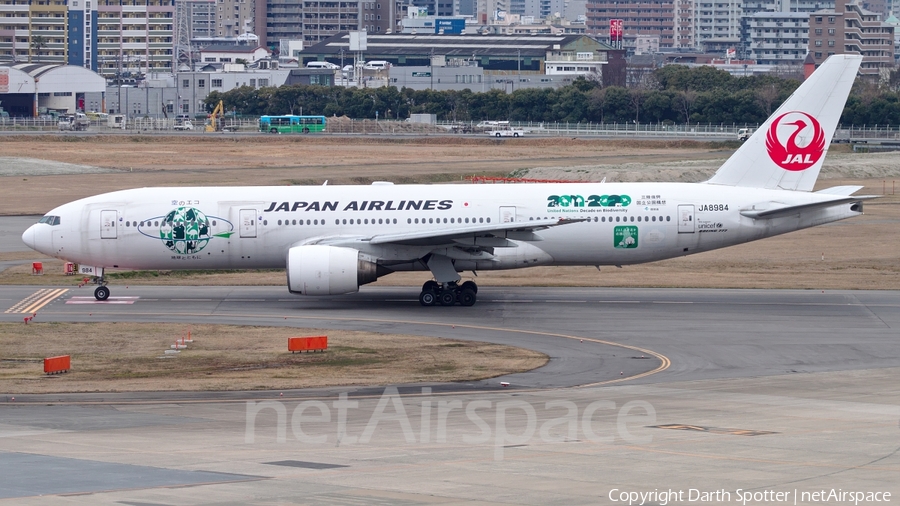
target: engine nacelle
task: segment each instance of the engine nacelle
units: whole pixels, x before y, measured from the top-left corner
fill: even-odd
[[[356,292],[361,285],[375,281],[377,277],[377,264],[367,259],[357,250],[349,248],[320,245],[293,246],[288,252],[286,267],[288,288],[291,293],[306,295],[335,295]]]

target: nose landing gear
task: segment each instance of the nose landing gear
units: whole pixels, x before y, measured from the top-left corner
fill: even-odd
[[[95,299],[99,301],[103,301],[107,300],[110,294],[110,290],[106,285],[101,285],[96,288],[94,292]]]
[[[90,272],[94,274],[92,278],[85,277],[82,284],[79,284],[80,287],[90,283],[98,285],[94,292],[95,299],[99,301],[104,301],[108,299],[110,295],[110,290],[107,286],[107,282],[104,277],[102,268],[92,268]]]

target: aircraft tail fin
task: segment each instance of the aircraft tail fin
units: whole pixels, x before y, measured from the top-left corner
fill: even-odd
[[[828,58],[720,168],[707,183],[731,186],[808,191],[812,191],[862,59],[859,55],[835,55]]]

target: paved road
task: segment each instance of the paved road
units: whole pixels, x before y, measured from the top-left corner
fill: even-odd
[[[531,388],[559,388],[607,381],[656,369],[665,358],[640,358],[644,349],[672,360],[665,371],[636,380],[642,383],[729,378],[781,374],[892,367],[900,367],[900,347],[895,346],[900,320],[900,292],[837,291],[622,289],[552,288],[481,288],[476,307],[420,307],[416,288],[364,288],[356,295],[319,298],[293,297],[280,287],[136,287],[112,286],[112,296],[139,297],[134,304],[66,304],[72,295],[89,296],[92,288],[74,288],[38,310],[41,321],[145,321],[200,322],[333,328],[408,333],[494,342],[531,348],[552,356],[550,364],[538,370],[502,378],[514,385]],[[1,287],[0,303],[10,307],[36,292],[40,287]],[[20,314],[6,313],[1,320],[20,321]],[[629,349],[598,343],[590,340],[619,344]]]
[[[90,295],[89,289],[70,290],[38,311],[40,321],[175,321],[310,326],[410,333],[507,343],[545,351],[553,358],[545,368],[504,378],[514,386],[504,390],[494,381],[460,385],[407,385],[392,389],[353,388],[271,392],[18,396],[0,409],[0,496],[20,504],[89,503],[158,504],[611,504],[621,493],[658,491],[728,493],[712,503],[739,502],[737,493],[775,493],[803,495],[825,489],[899,495],[900,395],[896,387],[900,361],[900,292],[849,292],[705,290],[482,288],[475,307],[420,308],[414,288],[367,288],[357,295],[322,299],[294,298],[278,287],[113,287],[113,296],[140,296],[133,305],[66,305],[71,295]],[[567,388],[639,373],[658,367],[660,359],[639,359],[633,350],[579,339],[583,337],[648,349],[672,361],[666,370],[621,384]],[[0,307],[10,308],[42,287],[0,287]],[[0,321],[19,321],[20,314],[3,313]]]
[[[0,218],[0,253],[27,251],[33,251],[21,241],[21,234],[30,226],[38,221],[42,217],[38,216],[4,216]]]

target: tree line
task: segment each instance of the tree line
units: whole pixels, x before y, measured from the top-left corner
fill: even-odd
[[[370,88],[350,88],[307,85],[255,88],[244,86],[225,92],[212,92],[205,100],[208,112],[221,100],[226,110],[250,116],[296,114],[391,119],[404,119],[415,113],[435,114],[439,120],[464,122],[486,120],[504,120],[528,122],[668,123],[754,124],[763,122],[800,84],[799,80],[769,75],[735,76],[712,67],[689,68],[681,65],[668,65],[655,70],[635,87],[602,87],[598,81],[579,78],[569,85],[556,88],[525,88],[509,93],[499,90],[483,92],[398,89],[394,87]],[[893,125],[900,124],[900,94],[895,86],[883,87],[858,79],[848,100],[841,120],[842,124]]]

